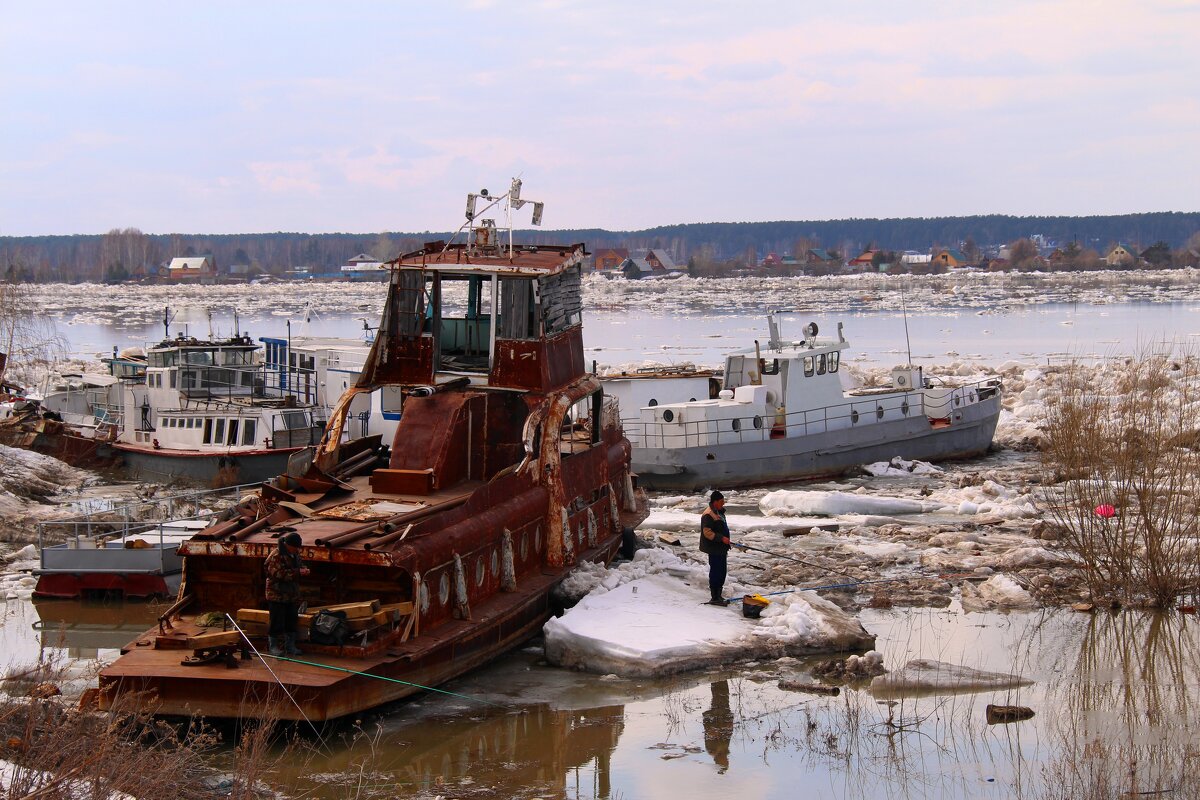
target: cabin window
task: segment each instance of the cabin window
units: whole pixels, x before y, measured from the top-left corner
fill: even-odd
[[[239,423],[239,419],[230,419],[228,425],[228,436],[225,444],[232,446],[238,444]]]
[[[598,390],[587,397],[577,402],[564,417],[560,431],[560,454],[564,457],[586,451],[593,445],[600,441],[601,416],[603,404],[603,390]]]
[[[172,390],[177,388],[177,373],[175,370],[171,370],[169,374],[169,386]]]
[[[244,421],[242,436],[242,445],[252,445],[255,443],[256,429],[256,420],[248,419]]]
[[[731,422],[731,426],[732,430],[736,432],[740,431],[741,427],[740,420],[735,418]]]
[[[290,430],[299,430],[309,427],[307,413],[302,411],[286,411],[282,413],[285,429]]]
[[[804,359],[804,375],[809,378],[815,374],[815,360],[813,356],[806,356]]]
[[[525,340],[537,338],[537,327],[534,313],[536,305],[533,289],[533,283],[531,279],[518,278],[500,279],[499,286],[499,296],[500,302],[497,334],[498,338]]]
[[[840,358],[840,354],[837,350],[829,354],[829,372],[833,373],[838,371]]]
[[[203,429],[203,444],[210,444],[212,441],[212,435],[213,419],[204,419]]]
[[[225,435],[225,426],[226,422],[224,418],[221,418],[214,420],[212,444],[220,444],[224,441]]]
[[[818,375],[827,373],[827,363],[826,354],[822,353],[817,356],[816,367],[816,372]]]
[[[761,371],[763,375],[775,375],[779,374],[780,364],[778,359],[773,359],[769,362],[764,359],[762,362],[762,366]]]

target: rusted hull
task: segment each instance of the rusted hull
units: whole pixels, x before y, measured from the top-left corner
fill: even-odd
[[[479,609],[479,619],[454,621],[367,664],[355,659],[302,655],[290,661],[254,656],[232,668],[222,664],[186,668],[179,664],[184,651],[161,651],[138,646],[138,639],[126,646],[127,656],[101,674],[101,705],[108,709],[117,704],[122,693],[144,693],[156,714],[167,716],[201,716],[217,718],[268,718],[315,722],[331,720],[403,699],[456,678],[508,652],[537,634],[551,614],[550,592],[561,578],[545,576],[525,587],[518,597],[499,598],[492,609]],[[609,561],[619,548],[619,536],[586,554],[590,560]],[[336,669],[370,673],[371,677],[340,672]]]

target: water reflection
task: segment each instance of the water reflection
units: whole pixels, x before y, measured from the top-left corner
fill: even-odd
[[[343,736],[343,745],[329,758],[319,758],[300,772],[286,775],[306,796],[343,797],[351,790],[358,794],[452,791],[455,797],[518,788],[555,796],[609,798],[612,794],[611,760],[624,728],[624,707],[619,705],[565,711],[541,703],[501,714],[438,716],[397,725],[392,719],[375,728],[357,728]]]
[[[709,709],[703,713],[703,722],[705,749],[718,768],[718,774],[723,774],[729,769],[729,754],[734,722],[730,707],[729,686],[727,679],[710,683],[711,699]]]
[[[37,635],[38,644],[43,652],[46,648],[65,649],[67,658],[76,659],[96,659],[102,650],[116,650],[129,643],[153,624],[158,612],[157,607],[143,603],[105,602],[83,602],[71,600],[34,598],[31,602],[38,618],[30,624]]]

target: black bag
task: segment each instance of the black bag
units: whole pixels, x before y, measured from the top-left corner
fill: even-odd
[[[312,619],[310,625],[309,641],[314,644],[342,646],[349,637],[351,632],[346,620],[346,612],[321,609]]]

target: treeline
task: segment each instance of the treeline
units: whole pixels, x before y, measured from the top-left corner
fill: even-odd
[[[1081,217],[991,215],[956,217],[684,224],[631,231],[592,229],[519,231],[519,240],[528,243],[586,242],[590,247],[664,248],[681,264],[691,259],[741,259],[747,262],[771,252],[794,253],[798,245],[827,247],[850,257],[871,245],[889,250],[926,252],[932,247],[956,247],[969,239],[983,247],[1005,244],[1036,235],[1064,245],[1070,242],[1102,252],[1119,241],[1144,247],[1159,241],[1180,249],[1200,230],[1200,212],[1158,212],[1137,214]],[[293,232],[246,234],[145,234],[134,227],[98,235],[0,237],[0,268],[9,279],[45,281],[118,280],[152,274],[175,256],[212,255],[221,273],[239,265],[253,273],[279,273],[305,266],[315,272],[335,271],[350,258],[362,252],[383,260],[420,246],[424,242],[449,238],[449,233],[306,234]]]

